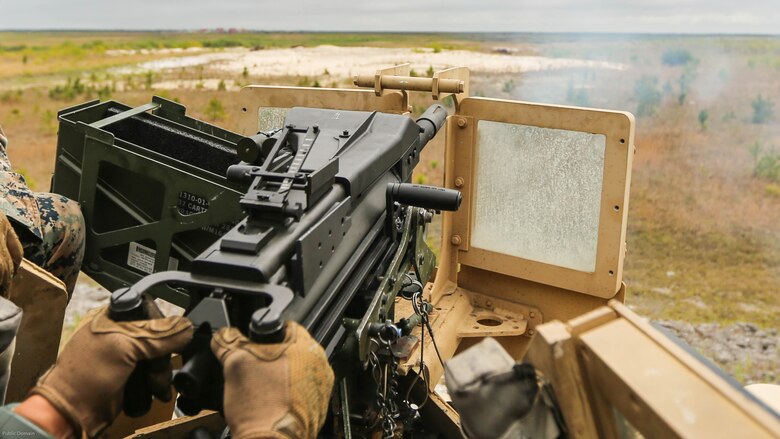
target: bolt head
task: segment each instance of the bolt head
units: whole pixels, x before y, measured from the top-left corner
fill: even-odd
[[[463,128],[465,128],[467,125],[467,120],[464,118],[459,118],[457,122],[458,127]]]
[[[459,188],[464,186],[465,182],[465,180],[461,177],[457,177],[454,183],[456,185],[454,186]]]
[[[453,235],[451,238],[451,243],[454,245],[460,245],[461,243],[461,237],[458,235]]]

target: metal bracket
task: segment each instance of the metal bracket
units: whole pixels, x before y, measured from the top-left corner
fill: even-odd
[[[409,63],[400,65],[378,70],[374,75],[359,75],[354,77],[354,84],[359,87],[373,88],[376,96],[382,96],[385,90],[400,90],[404,92],[411,91],[431,92],[433,99],[438,101],[452,95],[457,107],[459,105],[459,101],[469,96],[469,82],[470,74],[467,67],[456,67],[434,72],[432,78],[412,76]]]
[[[457,333],[459,337],[484,337],[516,336],[523,335],[531,338],[535,332],[535,327],[543,323],[543,316],[538,308],[515,303],[485,295],[470,292],[469,296],[473,308],[458,328]]]

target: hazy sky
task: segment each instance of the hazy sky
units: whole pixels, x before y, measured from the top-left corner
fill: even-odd
[[[361,0],[300,0],[296,1],[228,0],[98,0],[0,0],[0,29],[187,29],[233,27],[256,30],[391,31],[416,31],[577,32],[730,33],[780,33],[780,0],[469,0],[387,0],[380,2]]]

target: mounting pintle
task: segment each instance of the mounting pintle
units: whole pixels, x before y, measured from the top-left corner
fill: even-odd
[[[465,67],[457,67],[434,72],[433,78],[412,76],[409,63],[378,70],[374,75],[356,75],[353,82],[357,87],[373,88],[377,96],[381,96],[384,90],[393,90],[431,92],[433,100],[439,100],[452,95],[456,100],[468,97],[469,93],[469,70]]]

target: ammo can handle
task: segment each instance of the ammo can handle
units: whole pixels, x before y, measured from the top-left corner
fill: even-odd
[[[153,397],[147,382],[147,362],[143,360],[138,362],[135,368],[130,375],[125,385],[123,397],[123,410],[128,417],[139,417],[148,413],[151,408]],[[142,320],[149,317],[143,305],[143,295],[131,289],[124,288],[115,291],[112,295],[109,307],[109,317],[116,322]]]

